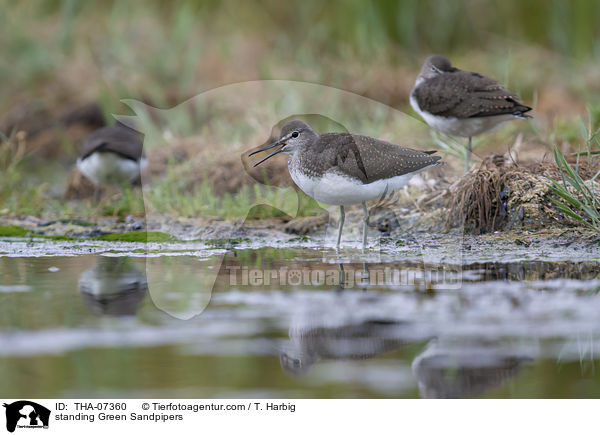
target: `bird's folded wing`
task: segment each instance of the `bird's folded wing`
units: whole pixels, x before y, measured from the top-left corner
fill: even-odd
[[[430,155],[421,151],[400,147],[387,142],[364,136],[349,135],[337,135],[334,148],[336,148],[334,170],[345,175],[360,179],[362,183],[371,183],[378,180],[407,174],[436,164],[440,157]]]
[[[133,160],[138,160],[143,154],[143,143],[140,135],[135,132],[122,129],[117,129],[113,127],[98,130],[90,135],[83,144],[80,154],[80,158],[84,159],[94,152],[99,151],[109,151],[120,155],[125,158]]]
[[[450,73],[445,73],[430,79],[415,89],[413,94],[422,110],[438,116],[464,118],[502,115],[507,114],[521,115],[532,109],[520,103],[516,95],[507,91],[494,80],[476,73],[461,71]]]

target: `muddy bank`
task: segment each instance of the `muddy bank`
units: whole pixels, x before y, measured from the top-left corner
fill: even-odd
[[[550,179],[560,180],[561,174],[556,165],[548,162],[515,162],[495,154],[460,178],[449,176],[443,167],[414,177],[408,186],[391,196],[370,203],[369,239],[371,243],[400,244],[410,241],[435,239],[439,237],[470,237],[477,244],[485,240],[527,247],[540,241],[547,244],[568,247],[597,245],[600,236],[559,211],[551,199],[556,198],[550,187]],[[230,240],[235,239],[292,241],[299,237],[321,243],[329,238],[338,224],[337,207],[331,207],[314,216],[294,218],[283,214],[279,217],[256,219],[260,214],[251,209],[245,219],[227,219],[212,217],[189,218],[166,215],[128,216],[124,218],[100,217],[89,219],[62,219],[50,220],[24,215],[0,215],[0,236],[93,239],[120,241],[151,241]],[[348,241],[357,239],[362,226],[362,207],[348,207],[343,239]],[[593,189],[600,190],[593,178],[600,168],[600,159],[579,163],[579,174]]]
[[[104,217],[93,220],[71,219],[45,220],[31,216],[22,217],[0,218],[0,237],[37,237],[73,239],[111,239],[107,236],[128,235],[127,240],[145,242],[147,234],[164,234],[166,239],[170,238],[174,240],[201,240],[224,239],[247,237],[260,237],[267,233],[271,236],[280,235],[286,236],[284,230],[286,221],[282,219],[249,220],[245,222],[240,220],[226,220],[214,218],[183,218],[166,216],[128,217],[124,219]],[[133,236],[139,233],[139,239]]]
[[[554,201],[566,202],[553,192],[551,185],[551,179],[565,186],[570,195],[577,200],[581,200],[581,194],[564,180],[564,175],[554,162],[527,161],[515,162],[502,155],[492,155],[483,161],[479,168],[470,171],[451,185],[447,192],[445,205],[448,209],[446,227],[464,227],[466,231],[477,234],[501,230],[538,230],[546,228],[557,228],[574,227],[582,224],[561,212]],[[597,157],[583,158],[579,161],[570,162],[572,168],[576,168],[579,176],[592,192],[600,192],[600,184],[593,179],[600,169],[600,161]],[[571,160],[576,158],[570,155]]]
[[[337,254],[334,248],[336,232],[334,220],[319,227],[319,231],[303,236],[284,231],[289,222],[282,219],[252,220],[244,222],[149,217],[143,221],[118,222],[113,219],[103,219],[96,223],[65,221],[49,223],[30,219],[19,221],[12,219],[0,219],[0,254],[14,256],[74,255],[97,252],[114,251],[144,254],[151,251],[158,255],[168,255],[174,251],[191,255],[214,255],[219,249],[298,248],[321,252],[325,262],[363,261],[370,263],[384,261],[413,261],[437,264],[457,265],[476,264],[483,262],[562,261],[571,262],[600,261],[600,235],[586,229],[549,229],[538,231],[510,231],[471,235],[454,230],[445,232],[407,231],[380,232],[374,225],[369,228],[369,250],[364,254],[360,252],[361,240],[359,228],[358,210],[347,215],[346,221],[357,220],[345,229],[342,250]],[[143,224],[141,229],[132,231],[132,225]]]

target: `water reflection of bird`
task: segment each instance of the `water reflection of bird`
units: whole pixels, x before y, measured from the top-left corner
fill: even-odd
[[[361,360],[397,350],[416,339],[423,339],[432,337],[415,331],[409,323],[400,319],[383,315],[377,316],[358,310],[346,311],[343,300],[355,305],[349,300],[343,298],[335,301],[332,306],[320,305],[317,310],[312,307],[305,313],[298,311],[289,329],[289,340],[279,352],[281,368],[287,373],[294,375],[304,375],[320,360]],[[345,290],[360,289],[366,291],[370,282],[368,265],[365,261],[360,275],[353,269],[345,270],[343,263],[339,263],[339,277],[338,294]]]
[[[338,327],[319,327],[290,330],[290,341],[280,353],[280,363],[285,372],[295,375],[304,375],[318,360],[362,360],[399,349],[404,346],[406,342],[397,331],[403,327],[403,322],[383,319],[379,320],[374,319]]]
[[[131,258],[125,257],[112,257],[98,256],[95,266],[82,272],[79,278],[79,289],[82,294],[85,303],[97,314],[120,316],[127,315],[135,315],[146,293],[147,287],[146,275],[132,264]]]
[[[428,345],[424,351],[413,360],[412,369],[417,379],[421,396],[425,398],[459,398],[477,396],[489,389],[499,386],[510,379],[516,377],[524,364],[531,361],[530,357],[492,343],[470,343],[465,346],[459,345],[444,345],[437,339],[433,339]]]
[[[353,309],[347,312],[338,300],[334,312],[320,304],[319,309],[309,309],[303,316],[301,311],[289,327],[289,340],[279,350],[280,364],[285,373],[295,376],[305,375],[321,360],[335,361],[363,360],[399,350],[410,344],[430,340],[424,351],[412,360],[412,370],[417,380],[421,396],[427,398],[457,398],[481,395],[486,390],[496,387],[517,376],[522,366],[532,360],[530,356],[509,346],[490,341],[472,340],[455,342],[441,337],[435,339],[435,332],[421,325],[392,316],[378,317],[366,312],[356,312],[354,303],[350,302]]]

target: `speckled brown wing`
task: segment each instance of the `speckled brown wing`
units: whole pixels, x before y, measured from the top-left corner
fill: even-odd
[[[437,116],[463,118],[494,116],[506,114],[511,114],[518,117],[530,117],[524,113],[532,109],[520,103],[516,95],[506,90],[494,80],[476,73],[460,71],[448,72],[427,80],[416,88],[413,94],[421,110],[425,111]]]
[[[134,130],[128,128],[114,125],[116,126],[104,127],[95,131],[85,140],[80,153],[80,158],[84,159],[94,152],[99,151],[104,151],[116,153],[125,158],[138,161],[143,155],[143,142],[140,134]]]
[[[317,156],[313,175],[321,176],[326,170],[333,170],[360,180],[364,183],[370,183],[378,180],[406,174],[437,164],[440,158],[421,151],[400,147],[387,142],[365,136],[335,133],[321,135],[311,148],[310,153]]]

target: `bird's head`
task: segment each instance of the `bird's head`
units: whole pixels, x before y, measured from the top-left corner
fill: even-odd
[[[446,72],[451,72],[457,70],[452,67],[450,60],[446,57],[438,54],[434,54],[427,57],[423,65],[419,74],[419,79],[429,79]]]
[[[256,166],[277,154],[281,153],[293,155],[295,152],[313,142],[318,136],[308,124],[298,120],[294,120],[287,123],[283,126],[279,138],[276,142],[272,143],[249,154],[249,156],[277,147],[281,147],[266,157],[255,164],[254,166]]]

